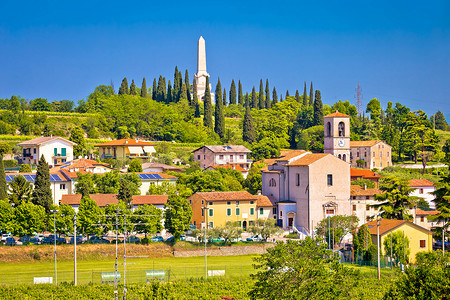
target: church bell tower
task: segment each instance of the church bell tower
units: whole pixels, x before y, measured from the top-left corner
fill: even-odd
[[[337,112],[324,116],[324,153],[330,153],[343,160],[350,163],[350,118],[348,115]]]

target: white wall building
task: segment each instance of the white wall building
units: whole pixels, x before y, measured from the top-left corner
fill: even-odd
[[[411,187],[415,189],[410,195],[410,196],[414,196],[422,198],[426,201],[427,201],[431,209],[436,209],[435,204],[433,201],[436,197],[432,194],[436,189],[433,183],[425,179],[413,179],[409,181],[409,187]]]
[[[65,162],[73,160],[73,146],[77,144],[61,137],[55,137],[51,136],[49,137],[41,137],[37,138],[17,144],[17,146],[21,147],[21,155],[19,159],[20,162],[26,164],[38,164],[40,157],[41,159],[42,154],[49,166],[53,166],[61,164]]]

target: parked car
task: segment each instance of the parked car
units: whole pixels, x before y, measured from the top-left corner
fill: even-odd
[[[80,235],[76,237],[76,243],[78,244],[82,244],[84,242],[84,238]],[[74,244],[74,237],[71,237],[71,238],[69,242],[70,244]]]
[[[15,238],[11,236],[9,237],[7,237],[5,241],[5,245],[8,246],[15,246],[16,244]]]
[[[262,240],[264,239],[257,235],[255,235],[246,239],[248,241],[259,242],[264,241]]]
[[[41,244],[41,240],[37,237],[35,236],[31,238],[30,237],[29,242],[35,245],[39,245]]]
[[[168,243],[173,242],[174,242],[175,237],[173,236],[168,238],[164,241],[166,242],[170,242]],[[181,235],[179,240],[181,241],[185,241],[186,240],[186,236],[185,235]]]
[[[136,236],[132,235],[133,236],[129,236],[126,240],[126,243],[140,243],[140,239]]]
[[[55,240],[54,239],[54,235],[49,235],[51,236],[45,237],[44,236],[44,240],[43,238],[42,244],[54,244]],[[56,237],[56,240],[57,244],[64,244],[66,243],[66,239],[61,237]]]
[[[1,242],[6,242],[6,240],[8,237],[12,237],[11,233],[6,233],[8,234],[2,234],[1,238]]]
[[[30,243],[30,241],[31,237],[26,235],[21,237],[20,236],[19,241],[23,244]]]
[[[89,243],[98,244],[109,244],[110,242],[110,241],[102,237],[95,236],[91,236],[89,239]]]
[[[160,236],[155,236],[149,239],[153,242],[162,242],[165,240]]]

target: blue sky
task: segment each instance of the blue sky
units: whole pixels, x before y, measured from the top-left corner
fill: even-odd
[[[117,91],[123,77],[134,80],[139,87],[145,75],[148,86],[159,73],[172,80],[175,66],[183,71],[188,68],[191,81],[196,70],[196,48],[198,37],[202,34],[206,41],[208,71],[214,87],[219,76],[228,91],[232,79],[241,79],[245,91],[251,91],[252,86],[259,87],[259,80],[268,78],[271,88],[275,85],[279,94],[285,94],[287,88],[292,96],[297,88],[302,94],[304,81],[313,81],[314,88],[321,90],[324,103],[331,104],[340,99],[354,101],[355,87],[359,81],[362,88],[364,104],[376,96],[385,107],[386,101],[400,102],[414,109],[423,109],[430,115],[439,109],[450,117],[450,1],[207,1],[161,1],[154,3],[147,1],[0,1],[0,98],[8,98],[12,95],[20,95],[30,100],[39,97],[55,100],[67,99],[76,101],[89,95],[96,86],[113,82]]]

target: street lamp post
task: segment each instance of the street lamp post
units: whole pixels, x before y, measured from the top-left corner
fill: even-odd
[[[77,256],[76,249],[77,237],[76,233],[77,227],[77,215],[75,212],[74,217],[74,283],[75,287],[77,284]]]
[[[207,233],[208,225],[207,221],[208,213],[208,207],[206,206],[202,208],[204,212],[205,216],[205,232],[204,236],[205,244],[205,279],[207,279]]]
[[[377,215],[377,269],[378,281],[380,281],[380,241],[379,230],[380,222],[379,215]]]
[[[53,213],[54,219],[54,251],[55,269],[55,285],[57,285],[57,262],[56,245],[56,219],[55,214],[59,211],[57,210],[52,210],[49,212]]]

